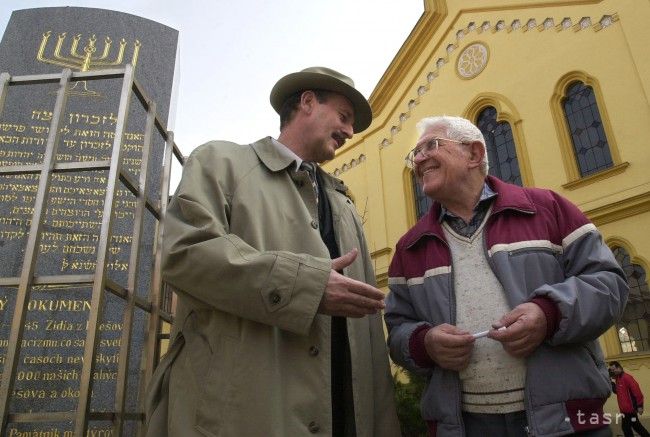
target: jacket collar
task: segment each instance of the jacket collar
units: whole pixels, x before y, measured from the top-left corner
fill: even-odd
[[[511,184],[504,182],[497,178],[492,176],[486,176],[486,182],[491,189],[497,193],[492,210],[492,215],[498,214],[506,210],[514,210],[530,214],[535,214],[537,210],[525,189],[516,185]],[[404,236],[404,240],[405,247],[409,248],[422,238],[426,236],[432,236],[440,239],[444,239],[441,225],[439,219],[441,212],[441,204],[435,200],[428,213],[423,216]]]
[[[295,160],[288,155],[283,154],[279,152],[271,137],[266,137],[251,144],[251,146],[262,163],[272,172],[277,172],[285,170],[294,165]],[[341,180],[330,175],[317,165],[316,170],[321,177],[326,189],[330,188],[340,192],[347,196],[348,188]],[[289,172],[294,171],[292,167]]]
[[[281,171],[292,165],[296,161],[288,155],[285,155],[279,152],[271,137],[266,137],[251,144],[251,146],[262,163],[271,171],[276,172]]]

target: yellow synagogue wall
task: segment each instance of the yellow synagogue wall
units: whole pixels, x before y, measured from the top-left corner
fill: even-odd
[[[379,285],[386,287],[388,266],[397,240],[416,220],[414,196],[409,169],[405,168],[404,157],[419,137],[414,126],[420,118],[431,115],[460,115],[476,121],[477,114],[488,105],[497,108],[498,120],[508,121],[512,129],[524,185],[553,189],[576,203],[599,228],[610,247],[621,245],[646,272],[650,271],[650,161],[647,143],[650,136],[650,48],[650,2],[634,0],[566,0],[560,1],[424,0],[424,13],[377,85],[370,98],[375,117],[369,129],[348,142],[324,168],[342,179],[351,188],[358,210],[363,217]],[[566,85],[577,79],[593,88],[612,156],[613,167],[588,177],[580,177],[561,104]],[[600,338],[607,360],[618,359],[637,379],[650,397],[650,355],[646,353],[623,353],[614,327]],[[465,49],[478,42],[487,50],[487,56],[472,57]],[[617,409],[614,396],[606,403],[607,411],[615,413]],[[475,78],[463,78],[461,74],[481,69]],[[469,62],[459,64],[459,57]]]

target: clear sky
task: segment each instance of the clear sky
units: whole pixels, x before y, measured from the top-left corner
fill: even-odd
[[[284,75],[310,66],[321,65],[333,68],[353,78],[361,92],[368,98],[423,12],[423,0],[114,0],[108,1],[86,0],[2,0],[0,11],[0,31],[3,32],[13,10],[41,7],[64,6],[78,6],[110,9],[129,13],[153,20],[179,30],[180,65],[175,114],[170,115],[176,142],[185,155],[204,142],[214,139],[224,139],[246,144],[267,135],[278,136],[279,121],[268,100],[269,92],[276,81]]]

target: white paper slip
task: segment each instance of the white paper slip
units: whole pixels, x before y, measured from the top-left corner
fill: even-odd
[[[473,337],[476,338],[486,337],[490,331],[491,330],[485,330],[487,331],[483,331],[472,334]],[[504,327],[502,327],[498,328],[498,331],[501,331],[506,329],[505,325]]]

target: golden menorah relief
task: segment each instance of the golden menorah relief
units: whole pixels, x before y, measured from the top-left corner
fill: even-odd
[[[48,58],[45,54],[52,32],[48,31],[43,34],[36,59],[41,62],[66,68],[77,70],[82,72],[120,66],[123,61],[127,42],[123,37],[119,42],[119,46],[113,58],[109,59],[113,42],[110,37],[105,37],[102,50],[98,50],[97,38],[95,34],[88,38],[83,48],[79,51],[82,35],[78,34],[73,37],[70,46],[69,54],[61,54],[67,34],[64,32],[58,35],[52,54]],[[70,94],[100,97],[100,93],[88,89],[85,81],[79,81],[71,88]],[[136,39],[133,45],[131,63],[135,69],[137,63],[141,42]],[[83,90],[76,89],[81,82]]]

